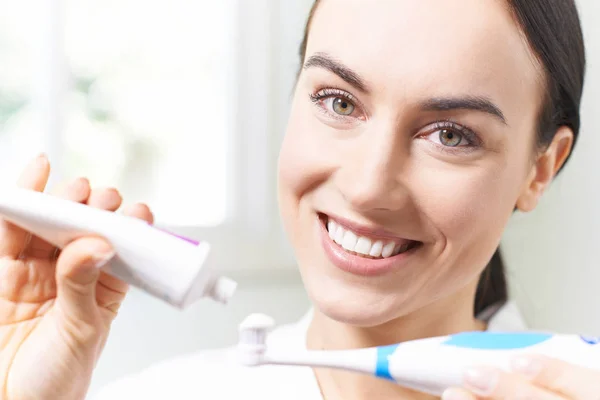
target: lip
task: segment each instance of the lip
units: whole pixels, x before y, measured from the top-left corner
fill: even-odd
[[[320,239],[326,255],[335,266],[344,271],[356,275],[366,277],[374,277],[383,275],[406,266],[408,259],[422,246],[420,244],[407,251],[388,258],[373,259],[357,256],[346,251],[339,245],[330,238],[323,218],[318,217],[317,221],[319,228]],[[394,239],[398,237],[388,233],[383,236],[380,234],[376,236]],[[365,234],[372,235],[373,230],[368,230]],[[339,220],[334,217],[335,222]],[[349,226],[347,227],[353,230],[354,229]],[[361,233],[359,229],[356,233]]]

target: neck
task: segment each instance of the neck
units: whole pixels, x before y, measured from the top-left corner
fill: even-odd
[[[338,322],[315,310],[307,335],[307,345],[309,349],[322,350],[340,350],[381,346],[429,337],[442,336],[465,331],[486,330],[486,325],[473,316],[473,308],[475,285],[470,285],[450,298],[443,299],[381,325],[372,327],[357,327]],[[392,383],[369,376],[334,370],[316,370],[315,375],[327,400],[341,399],[354,400],[375,398],[398,399],[426,399],[435,398],[421,395]]]

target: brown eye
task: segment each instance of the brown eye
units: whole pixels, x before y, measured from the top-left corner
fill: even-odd
[[[351,115],[354,111],[355,107],[352,103],[345,99],[340,97],[337,97],[333,99],[332,106],[333,110],[338,114],[345,116]]]
[[[439,139],[441,144],[445,146],[451,147],[455,147],[459,145],[463,139],[461,134],[460,134],[448,129],[441,129],[439,135]]]

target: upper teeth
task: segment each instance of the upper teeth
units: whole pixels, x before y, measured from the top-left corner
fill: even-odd
[[[345,228],[330,219],[327,224],[327,228],[331,239],[348,251],[353,252],[372,257],[380,257],[387,258],[398,254],[406,250],[410,247],[410,243],[402,244],[398,244],[394,241],[387,241],[375,239],[371,239],[360,235]]]

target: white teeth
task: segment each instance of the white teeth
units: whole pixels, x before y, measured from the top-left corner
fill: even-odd
[[[335,238],[336,228],[337,230],[337,225],[334,221],[330,220],[329,220],[327,224],[327,228],[329,233],[330,238],[333,240]]]
[[[374,243],[369,253],[370,256],[375,257],[381,257],[381,255],[383,247],[383,242],[379,240]]]
[[[389,242],[383,247],[381,256],[384,258],[390,257],[393,253],[396,246],[394,242]]]
[[[358,237],[354,233],[350,231],[346,231],[344,235],[344,238],[342,244],[341,244],[343,248],[349,251],[355,251],[355,248],[357,243]]]
[[[359,237],[356,245],[354,249],[355,252],[367,255],[369,255],[372,245],[371,240],[367,238],[363,237]]]
[[[348,251],[376,258],[382,257],[387,258],[398,254],[408,250],[411,244],[406,244],[399,245],[394,242],[385,243],[381,240],[376,240],[361,236],[337,224],[335,221],[329,220],[327,223],[327,229],[329,233],[329,237],[335,242]]]
[[[334,240],[335,242],[341,245],[343,241],[345,230],[343,227],[340,226],[339,225],[334,238]]]

